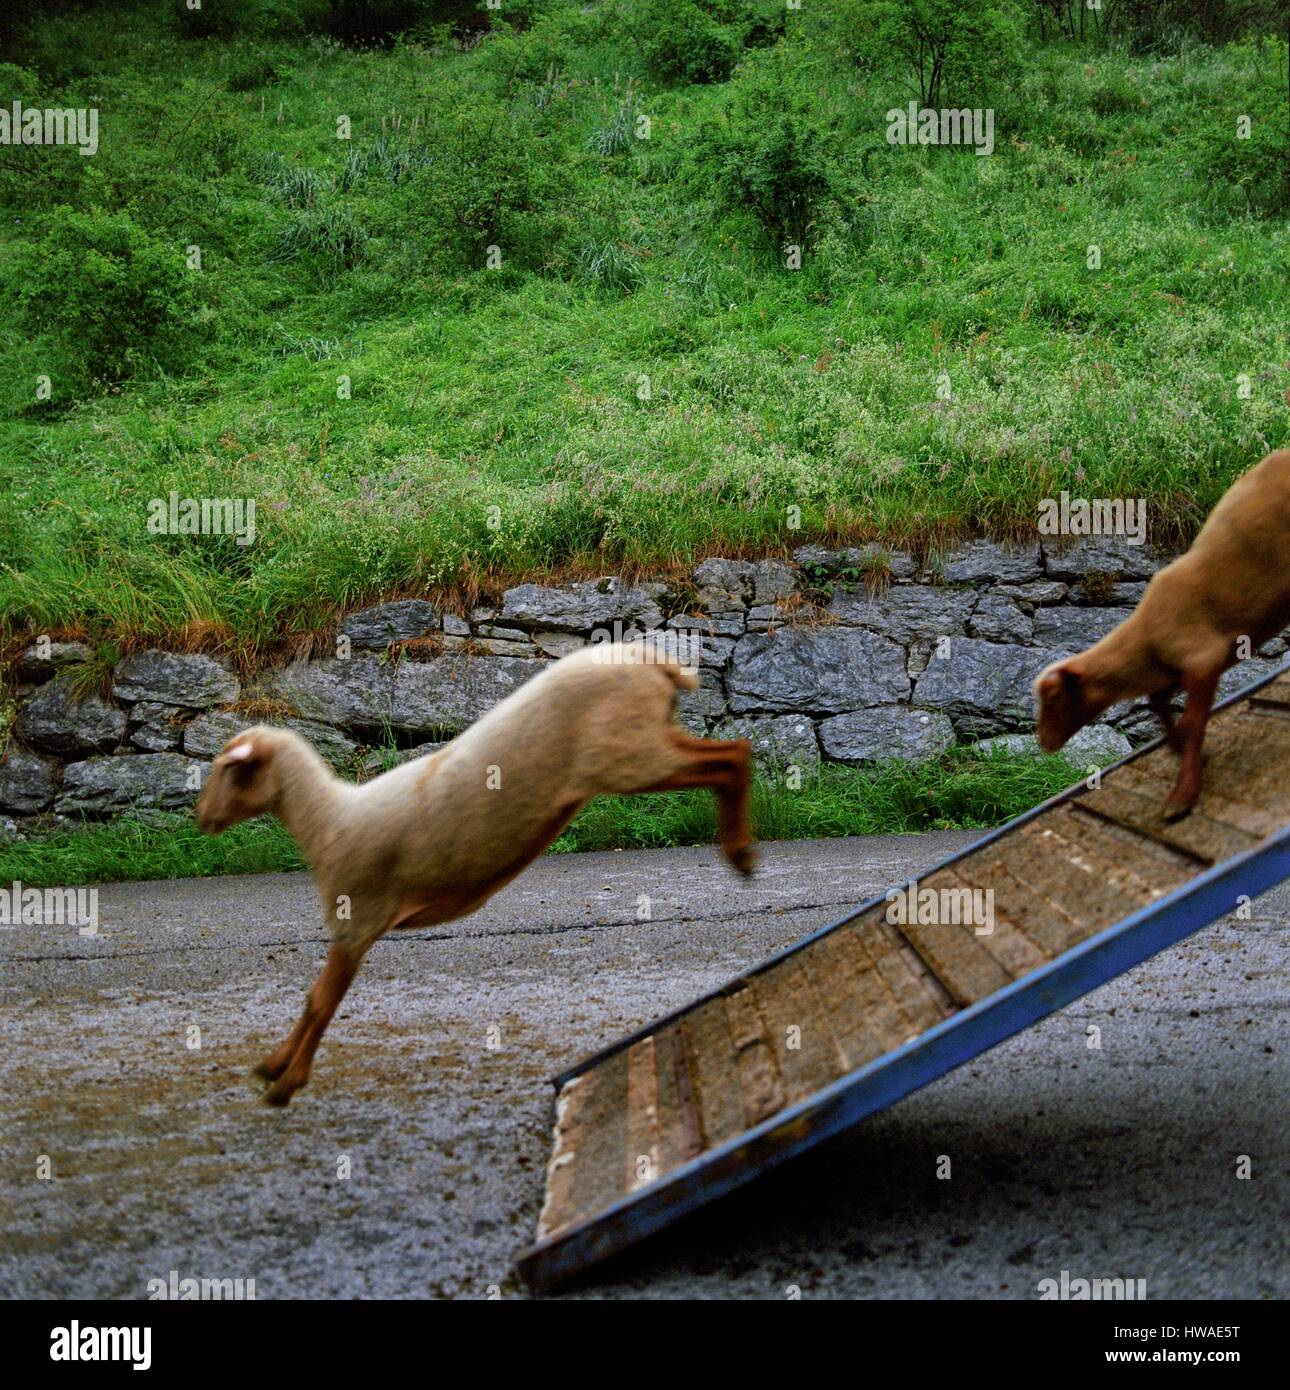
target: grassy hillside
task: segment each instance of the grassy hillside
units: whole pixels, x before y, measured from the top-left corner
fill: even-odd
[[[877,5],[608,0],[483,8],[407,4],[412,37],[360,48],[325,33],[328,6],[207,3],[198,18],[171,4],[102,4],[11,20],[0,85],[28,104],[100,108],[99,153],[40,147],[0,148],[0,406],[0,613],[8,627],[130,637],[187,632],[253,650],[362,598],[566,567],[657,565],[716,550],[780,551],[823,535],[928,542],[960,530],[1033,531],[1038,499],[1060,492],[1150,499],[1157,539],[1186,537],[1236,473],[1288,439],[1286,45],[1282,39],[1058,38],[1034,7],[998,5],[1003,28],[949,67],[938,104],[992,106],[996,151],[888,145],[886,110],[920,98]],[[149,534],[147,504],[170,495],[256,499],[256,541]],[[801,269],[785,268],[788,242],[802,246]]]

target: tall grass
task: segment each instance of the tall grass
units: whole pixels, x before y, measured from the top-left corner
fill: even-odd
[[[1283,303],[1290,227],[1265,211],[1232,134],[1238,113],[1284,90],[1285,46],[1192,48],[1173,58],[1035,45],[1024,52],[988,160],[963,151],[887,146],[882,114],[898,95],[848,58],[842,20],[809,6],[789,17],[817,59],[804,80],[840,126],[839,196],[813,229],[801,271],[790,271],[750,218],[716,212],[687,164],[699,128],[724,112],[724,84],[658,86],[606,7],[556,6],[524,36],[376,51],[313,41],[182,40],[151,8],[76,11],[75,25],[38,20],[31,49],[72,106],[103,76],[106,138],[93,162],[35,148],[16,153],[27,175],[0,165],[0,265],[63,206],[123,208],[166,245],[201,248],[193,326],[211,330],[182,376],[137,366],[128,381],[69,396],[57,337],[0,332],[0,628],[87,629],[100,636],[164,636],[198,623],[249,649],[322,625],[338,605],[468,578],[485,583],[564,567],[646,566],[716,551],[782,551],[820,536],[932,545],[963,531],[1034,536],[1039,500],[1058,494],[1146,498],[1155,540],[1183,542],[1241,470],[1287,440],[1290,340]],[[146,504],[176,488],[182,495],[256,498],[257,543],[148,534]],[[628,77],[633,108],[650,114],[651,136],[620,149]],[[226,91],[251,56],[273,65],[271,89]],[[501,226],[501,268],[487,269],[475,241]],[[282,352],[284,342],[348,345],[343,364],[323,349]],[[1276,146],[1276,102],[1255,132]],[[37,401],[34,383],[52,372],[53,400]],[[352,139],[336,139],[336,113],[351,116]]]

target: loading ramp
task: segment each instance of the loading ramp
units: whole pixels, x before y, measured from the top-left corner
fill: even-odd
[[[937,891],[937,901],[992,901],[991,921],[894,921],[885,893],[687,1006],[612,1044],[557,1077],[556,1125],[536,1243],[516,1261],[521,1277],[535,1291],[552,1287],[884,1108],[1290,877],[1290,669],[1289,665],[1217,706],[1206,734],[1205,789],[1189,817],[1167,824],[1159,812],[1177,773],[1177,757],[1158,739],[1102,773],[1097,786],[1080,783],[930,869],[914,886]]]

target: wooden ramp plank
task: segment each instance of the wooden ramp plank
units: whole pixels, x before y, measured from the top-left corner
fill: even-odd
[[[573,1165],[576,1155],[576,1138],[581,1132],[584,1120],[585,1101],[594,1088],[590,1073],[585,1073],[568,1081],[557,1098],[555,1127],[552,1152],[546,1171],[546,1191],[538,1226],[538,1235],[541,1240],[570,1223],[573,1209],[572,1190]]]
[[[865,938],[866,948],[886,986],[909,1022],[912,1036],[917,1036],[955,1012],[958,1006],[945,987],[898,928],[887,920],[884,912]]]
[[[1108,896],[1087,914],[1100,923],[1106,911],[1119,916],[1174,890],[1205,867],[1201,859],[1169,849],[1144,835],[1110,823],[1081,809],[1080,801],[1057,807],[1022,829],[1022,835],[1056,837],[1063,857],[1095,878],[1104,878]]]
[[[1011,977],[983,945],[972,922],[963,923],[952,918],[950,905],[960,903],[958,880],[945,870],[920,880],[915,886],[919,899],[925,893],[936,895],[932,915],[941,920],[928,921],[916,920],[896,922],[897,926],[957,1003],[967,1005],[996,991],[1011,982]],[[923,911],[920,900],[908,915]]]
[[[627,1051],[627,1107],[624,1189],[630,1192],[655,1181],[659,1174],[659,1132],[656,1039],[651,1036],[643,1039]]]
[[[785,1089],[777,1067],[774,1049],[767,1036],[765,1024],[758,1009],[756,992],[750,987],[746,986],[726,996],[725,1005],[730,1035],[735,1049],[737,1070],[747,1126],[754,1126],[785,1105]]]
[[[1076,800],[1044,817],[1045,824],[1053,825],[1097,854],[1118,883],[1125,879],[1158,897],[1171,892],[1204,868],[1205,861],[1120,824],[1100,817],[1089,811],[1082,800]]]
[[[882,995],[881,981],[873,978],[867,957],[850,931],[839,931],[825,937],[800,953],[803,966],[815,987],[829,1018],[832,1031],[845,1056],[847,1068],[853,1070],[882,1055],[890,1049],[889,1035],[872,1015]]]
[[[1045,959],[1050,960],[1061,953],[1067,942],[1075,938],[1080,928],[1068,915],[1013,874],[1009,866],[997,852],[997,846],[989,846],[970,859],[955,866],[955,872],[973,885],[994,890],[997,915],[1002,910],[1016,930],[1028,939]]]
[[[551,1231],[568,1226],[611,1204],[625,1194],[627,1131],[627,1052],[619,1052],[582,1076],[587,1087],[567,1134],[568,1176],[562,1185],[564,1197],[561,1207],[550,1212]]]
[[[753,979],[760,1013],[765,1022],[783,1085],[786,1105],[801,1100],[845,1073],[846,1059],[801,962],[794,957]]]
[[[1250,698],[1249,705],[1253,706],[1268,705],[1278,705],[1290,711],[1290,677],[1280,676],[1262,688]]]
[[[660,1174],[669,1172],[703,1151],[701,1126],[696,1107],[684,1021],[679,1021],[658,1034],[655,1039],[656,1087],[658,1118],[658,1161]]]
[[[718,998],[700,1006],[681,1020],[688,1041],[696,1092],[696,1109],[701,1141],[705,1148],[716,1146],[736,1136],[745,1128],[745,1118],[734,1045],[730,1035],[723,998]]]
[[[1216,863],[1252,848],[1258,841],[1258,837],[1209,817],[1204,809],[1197,807],[1185,819],[1167,823],[1159,813],[1166,792],[1136,789],[1123,785],[1117,776],[1080,799],[1085,808],[1127,828],[1149,836],[1164,844],[1191,854],[1209,864]]]
[[[1278,826],[1280,812],[1288,807],[1275,770],[1290,761],[1290,722],[1260,719],[1243,712],[1230,712],[1214,720],[1206,737],[1206,775],[1198,804],[1186,820],[1198,815],[1260,839]],[[1165,801],[1177,777],[1177,759],[1164,748],[1122,768],[1114,780],[1118,787]]]
[[[1088,839],[1073,838],[1082,827],[1072,826],[1069,820],[1045,817],[1026,827],[1010,841],[1009,868],[1026,888],[1046,898],[1065,914],[1072,926],[1060,949],[1065,950],[1140,908],[1155,896],[1144,884],[1117,874],[1117,864],[1098,853]]]
[[[881,1044],[881,1053],[886,1053],[902,1045],[921,1029],[907,1011],[899,994],[893,991],[890,975],[884,974],[881,964],[886,964],[890,972],[903,979],[903,964],[898,960],[887,962],[893,948],[874,922],[853,929],[845,927],[837,932],[833,948],[837,967],[845,973],[858,1008]]]
[[[975,893],[989,892],[986,917],[987,930],[975,933],[982,947],[988,952],[1011,979],[1016,979],[1046,963],[1048,955],[1037,947],[997,905],[992,891],[981,889],[953,870],[947,870],[946,874],[957,884]]]

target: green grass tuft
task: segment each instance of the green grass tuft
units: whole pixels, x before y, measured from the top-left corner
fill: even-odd
[[[1078,775],[1062,758],[1019,757],[1000,750],[988,756],[962,749],[925,764],[894,763],[868,771],[826,766],[793,791],[780,782],[759,781],[753,790],[752,811],[758,839],[773,840],[917,832],[936,829],[989,827],[1004,822],[1073,783]],[[60,830],[40,839],[0,841],[0,881],[46,886],[297,870],[305,867],[293,840],[278,820],[261,818],[236,826],[217,837],[205,836],[186,816],[147,816]],[[713,842],[716,825],[714,802],[705,792],[599,799],[588,806],[554,844],[552,853],[629,848],[664,848]]]

